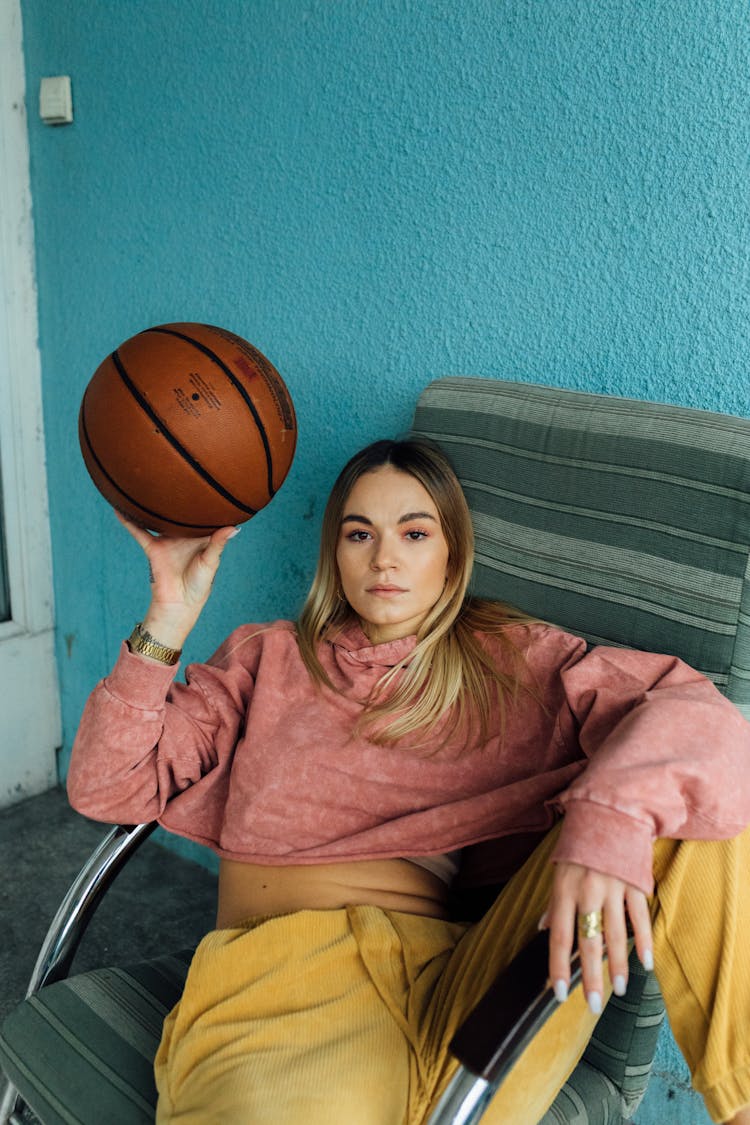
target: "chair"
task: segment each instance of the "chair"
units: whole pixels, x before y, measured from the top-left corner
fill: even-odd
[[[505,599],[585,637],[589,641],[674,653],[704,672],[745,712],[750,714],[750,421],[701,411],[498,380],[459,377],[436,380],[420,395],[412,430],[442,444],[459,474],[472,510],[477,535],[475,592]],[[154,1091],[151,1064],[163,1017],[180,994],[191,950],[120,969],[102,969],[70,977],[70,965],[86,923],[116,873],[154,826],[114,827],[73,886],[50,928],[25,999],[5,1021],[0,1036],[0,1061],[12,1084],[4,1099],[0,1122],[20,1123],[26,1105],[46,1124],[134,1125],[153,1120]],[[545,935],[540,935],[499,979],[459,1031],[451,1046],[462,1064],[432,1118],[431,1125],[470,1125],[479,1120],[493,1093],[555,1004],[546,984]],[[646,1087],[664,1006],[654,976],[642,970],[633,954],[627,996],[610,1000],[583,1057],[543,1119],[543,1124],[622,1122],[632,1117]]]

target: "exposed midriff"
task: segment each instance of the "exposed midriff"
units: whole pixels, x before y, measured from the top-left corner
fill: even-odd
[[[288,913],[308,909],[336,909],[350,905],[373,905],[386,909],[439,918],[448,918],[448,887],[438,876],[406,859],[395,858],[310,865],[262,865],[221,859],[219,875],[219,898],[216,924],[218,928],[230,928],[241,924],[253,917]]]

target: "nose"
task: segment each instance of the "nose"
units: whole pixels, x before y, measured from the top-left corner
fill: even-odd
[[[396,553],[392,544],[387,539],[383,538],[376,542],[370,562],[371,569],[377,572],[387,571],[396,567],[397,563]]]

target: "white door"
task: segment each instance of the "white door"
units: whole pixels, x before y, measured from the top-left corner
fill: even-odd
[[[60,741],[59,695],[54,656],[52,583],[37,328],[23,59],[19,0],[0,0],[0,808],[55,785],[56,778],[56,749]]]

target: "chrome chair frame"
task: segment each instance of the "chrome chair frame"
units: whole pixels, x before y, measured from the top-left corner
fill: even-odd
[[[40,950],[26,990],[26,999],[45,986],[67,977],[79,945],[90,922],[104,895],[124,865],[156,828],[156,821],[132,826],[119,825],[112,828],[90,856],[68,890],[52,920]],[[5,1125],[25,1125],[23,1110],[25,1103],[11,1082],[7,1081],[0,1105],[0,1124]]]
[[[547,982],[547,933],[537,935],[496,979],[453,1037],[449,1047],[461,1064],[430,1118],[428,1125],[475,1125],[480,1121],[492,1098],[515,1064],[559,1004]],[[571,962],[570,988],[574,988],[581,982],[582,969],[577,948]],[[519,988],[518,981],[525,981],[525,988]]]

